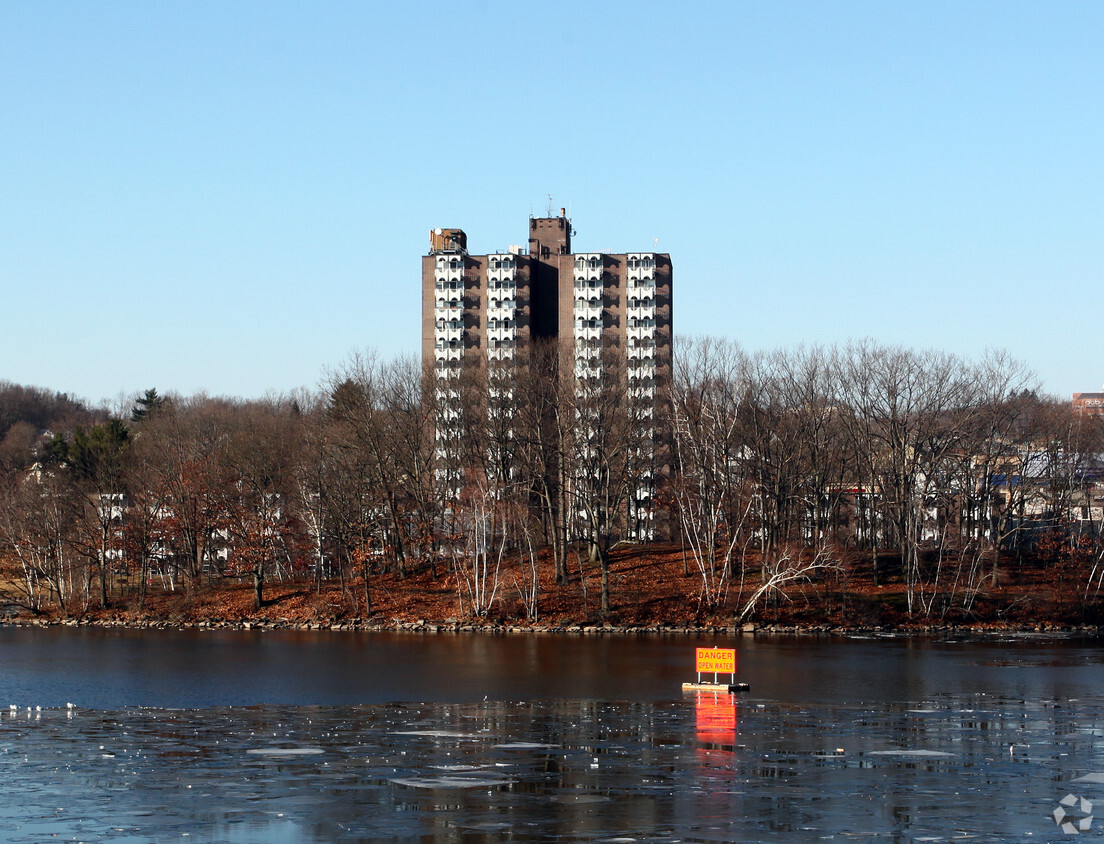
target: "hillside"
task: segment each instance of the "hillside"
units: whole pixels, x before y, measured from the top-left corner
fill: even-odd
[[[599,588],[597,568],[586,567],[586,579],[579,579],[578,563],[571,561],[572,582],[559,588],[542,573],[533,618],[527,611],[519,587],[524,585],[516,568],[501,569],[495,585],[492,571],[483,583],[491,609],[481,616],[471,613],[473,582],[443,568],[420,570],[400,577],[394,573],[374,575],[371,580],[372,615],[364,613],[363,581],[341,584],[288,581],[268,583],[263,607],[254,610],[252,585],[232,578],[207,583],[196,588],[167,590],[151,585],[143,607],[135,597],[121,599],[107,609],[72,607],[67,613],[19,614],[20,621],[136,625],[214,625],[394,627],[510,627],[552,630],[598,625],[618,629],[752,626],[747,629],[896,629],[921,631],[944,627],[984,629],[1094,629],[1104,617],[1104,604],[1093,593],[1085,594],[1085,571],[1005,563],[997,586],[986,580],[977,590],[945,589],[930,610],[924,611],[924,594],[913,593],[913,613],[909,615],[907,589],[884,559],[882,585],[872,585],[868,562],[853,557],[815,581],[795,583],[764,601],[740,623],[736,617],[760,580],[749,576],[742,591],[736,581],[719,609],[704,607],[698,599],[701,577],[691,562],[685,565],[678,547],[641,548],[615,550],[611,565],[611,612],[603,619],[598,606]]]

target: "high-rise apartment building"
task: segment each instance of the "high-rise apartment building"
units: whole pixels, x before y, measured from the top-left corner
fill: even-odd
[[[643,538],[654,534],[653,507],[656,477],[664,462],[656,411],[672,371],[672,269],[669,255],[655,252],[571,252],[572,227],[562,208],[558,217],[530,218],[528,247],[512,246],[496,254],[470,255],[464,230],[435,228],[430,234],[430,251],[423,259],[422,345],[424,366],[437,401],[437,475],[445,499],[459,498],[463,468],[455,463],[464,429],[462,401],[471,402],[472,383],[485,399],[481,426],[500,426],[515,407],[510,376],[533,364],[529,352],[541,340],[557,352],[555,386],[573,405],[571,452],[574,475],[562,478],[562,488],[577,502],[588,500],[584,492],[591,480],[607,474],[611,435],[617,440],[624,482],[620,488],[621,535]],[[580,504],[570,518],[605,522],[606,514],[584,513]],[[609,418],[620,421],[619,433],[610,434]],[[509,467],[498,467],[498,480],[511,473]],[[609,413],[609,404],[620,404],[621,413]]]
[[[572,227],[562,208],[559,217],[529,218],[529,247],[513,246],[498,254],[469,255],[465,231],[435,228],[430,234],[430,251],[423,259],[422,345],[423,363],[432,367],[438,381],[448,384],[464,366],[511,361],[534,340],[556,341],[564,355],[574,358],[576,377],[601,376],[603,360],[622,358],[628,387],[640,399],[654,398],[669,378],[671,365],[672,275],[670,255],[653,252],[613,253],[573,253],[571,249]]]

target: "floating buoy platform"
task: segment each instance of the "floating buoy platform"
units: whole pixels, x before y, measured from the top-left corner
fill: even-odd
[[[748,683],[735,683],[736,663],[735,649],[719,648],[696,648],[696,661],[697,681],[682,683],[683,691],[707,691],[723,693],[733,693],[750,691]],[[718,674],[728,673],[732,676],[729,683],[718,682]],[[713,682],[702,682],[702,673],[714,673]]]
[[[728,693],[736,693],[749,691],[750,687],[748,683],[720,683],[698,682],[687,682],[682,684],[683,691],[706,691]]]

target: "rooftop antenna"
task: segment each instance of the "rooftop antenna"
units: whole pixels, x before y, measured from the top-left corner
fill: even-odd
[[[652,251],[656,253],[659,240],[659,238],[657,237],[653,239],[652,250]]]
[[[548,197],[547,217],[550,218],[553,216],[553,198],[551,194],[547,194],[547,199]]]

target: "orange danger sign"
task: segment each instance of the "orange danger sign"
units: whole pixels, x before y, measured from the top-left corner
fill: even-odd
[[[734,649],[718,648],[696,648],[696,671],[700,673],[736,673],[736,655]]]

